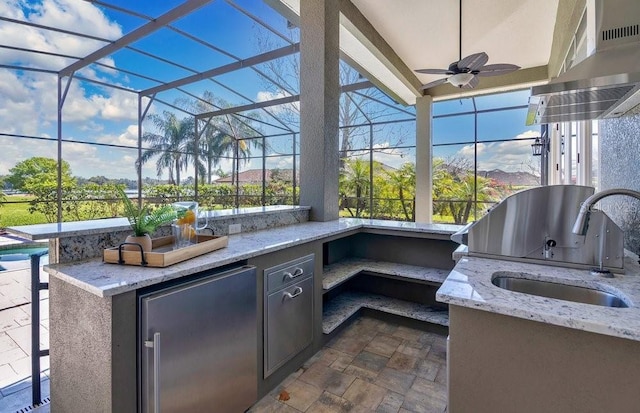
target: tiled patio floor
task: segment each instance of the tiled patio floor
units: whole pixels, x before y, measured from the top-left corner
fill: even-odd
[[[30,267],[30,261],[18,261],[0,262],[6,270],[0,271],[0,412],[14,412],[31,405],[31,350]],[[40,294],[41,304],[41,318],[40,322],[41,336],[41,348],[45,349],[49,347],[48,322],[48,292],[43,290]],[[49,362],[48,357],[42,357],[41,361],[42,377],[42,394],[44,399],[49,396],[48,384]],[[20,242],[9,237],[0,237],[0,245],[6,245]],[[41,271],[41,280],[47,282],[47,274]]]
[[[383,413],[446,412],[446,337],[401,326],[367,317],[362,317],[356,320],[315,355],[300,369],[291,375],[277,388],[257,403],[249,412],[254,413],[281,412],[287,413],[346,412],[378,412]]]

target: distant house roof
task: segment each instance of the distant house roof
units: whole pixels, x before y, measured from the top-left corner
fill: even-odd
[[[265,174],[266,182],[271,182],[274,178],[285,181],[292,182],[293,173],[293,169],[266,169]],[[238,173],[238,183],[262,183],[262,169],[252,169]],[[232,183],[232,177],[230,174],[229,176],[220,178],[214,181],[217,183]],[[296,174],[298,178],[298,180],[300,175]]]

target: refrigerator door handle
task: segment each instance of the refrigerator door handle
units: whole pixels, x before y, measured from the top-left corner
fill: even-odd
[[[156,332],[153,336],[153,341],[148,340],[144,342],[146,348],[153,348],[153,360],[154,364],[153,369],[153,387],[154,413],[160,413],[160,346],[160,333]]]

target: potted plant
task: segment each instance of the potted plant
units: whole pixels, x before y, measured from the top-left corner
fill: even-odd
[[[131,201],[122,188],[118,188],[119,195],[124,205],[124,215],[128,220],[134,234],[127,237],[125,243],[135,243],[142,246],[143,251],[151,251],[152,247],[152,241],[150,235],[157,230],[159,226],[171,222],[177,218],[176,211],[169,205],[164,205],[153,210],[147,205],[138,206]],[[138,249],[131,245],[125,245],[123,249],[128,250]]]

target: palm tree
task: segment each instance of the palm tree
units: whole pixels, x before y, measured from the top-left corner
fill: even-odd
[[[194,122],[193,118],[187,117],[179,120],[173,112],[163,111],[162,116],[155,114],[148,116],[159,132],[158,134],[150,132],[145,133],[142,138],[148,144],[148,148],[143,152],[140,161],[142,165],[155,156],[159,155],[156,161],[156,170],[159,178],[165,169],[168,169],[169,183],[179,185],[181,171],[186,169],[189,164],[193,161],[196,150],[195,145]]]
[[[247,162],[251,154],[251,148],[258,149],[264,148],[260,139],[246,139],[260,134],[259,130],[252,125],[249,117],[241,118],[229,115],[213,118],[202,131],[199,155],[205,160],[206,168],[207,182],[211,184],[212,169],[218,166],[221,158],[227,156],[232,156],[232,173],[236,168],[236,162]],[[205,113],[220,108],[231,107],[228,103],[214,96],[210,91],[204,91],[201,101],[193,102],[194,110],[198,113]],[[250,114],[250,117],[257,118],[257,114]],[[232,175],[232,185],[236,177]]]
[[[387,175],[392,185],[397,192],[402,208],[406,220],[413,221],[415,218],[413,205],[410,212],[407,206],[407,202],[413,203],[413,198],[415,194],[416,177],[415,176],[415,165],[412,163],[404,163],[400,169],[390,172],[386,172]],[[412,196],[409,200],[405,199],[406,195]]]
[[[344,198],[343,205],[349,212],[353,216],[360,217],[365,208],[365,204],[364,197],[368,194],[369,186],[369,163],[359,158],[345,161],[345,166],[340,175],[340,185],[342,198]],[[356,209],[355,215],[351,210],[347,197],[355,195],[356,201],[355,205]]]
[[[449,208],[456,224],[464,224],[468,222],[470,214],[473,208],[477,208],[485,203],[499,201],[499,194],[497,194],[492,184],[492,180],[487,178],[479,177],[474,177],[473,173],[469,172],[464,176],[456,180],[453,190],[453,200],[449,200]],[[474,194],[476,199],[479,204],[475,204],[474,199]]]
[[[442,158],[433,158],[433,176],[432,180],[433,210],[434,214],[443,216],[447,214],[447,205],[445,201],[452,198],[454,185],[454,176],[450,172],[444,159]]]
[[[204,159],[206,171],[205,175],[207,184],[211,184],[212,176],[214,173],[213,169],[219,165],[220,157],[219,143],[225,139],[225,134],[221,131],[211,128],[207,128],[201,138],[200,147],[200,156]],[[221,171],[215,173],[219,176]]]
[[[225,115],[225,122],[231,132],[231,136],[228,135],[220,141],[220,146],[219,146],[221,153],[233,153],[232,162],[232,172],[238,168],[239,168],[241,157],[244,164],[246,164],[251,153],[251,150],[244,137],[251,136],[247,126],[243,124],[236,118]],[[253,144],[254,148],[262,148],[262,144],[258,139],[253,139],[249,141]],[[234,183],[234,176],[232,173],[232,186]]]

